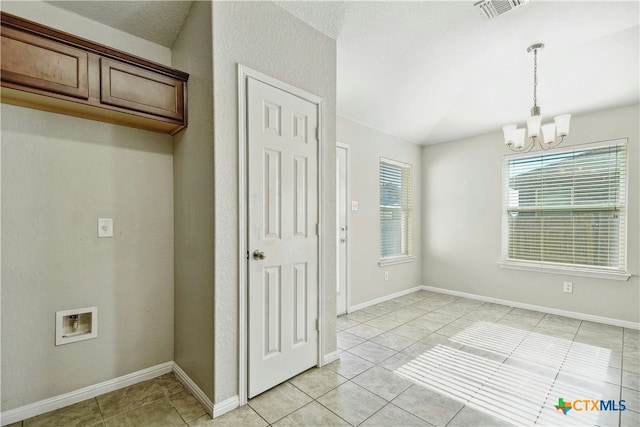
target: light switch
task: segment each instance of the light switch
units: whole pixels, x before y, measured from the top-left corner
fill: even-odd
[[[106,237],[113,237],[113,219],[111,218],[98,218],[98,236],[99,238]]]
[[[358,211],[358,201],[352,201],[351,204],[351,210],[354,211]]]

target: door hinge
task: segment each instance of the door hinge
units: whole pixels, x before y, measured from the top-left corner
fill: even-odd
[[[319,142],[319,128],[316,128],[315,130],[316,138]]]
[[[319,319],[316,319],[315,323],[316,329],[316,331],[319,331]]]
[[[250,257],[249,252],[248,250],[246,253],[246,258],[248,261]]]
[[[319,223],[317,223],[316,226],[316,235],[319,236]]]

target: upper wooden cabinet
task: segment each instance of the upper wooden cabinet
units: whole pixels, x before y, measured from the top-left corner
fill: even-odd
[[[1,16],[1,94],[2,102],[155,131],[173,134],[187,125],[186,99],[188,74],[120,51],[79,38],[3,12]]]
[[[2,31],[1,49],[2,55],[2,80],[54,93],[85,99],[89,98],[88,79],[88,53],[79,49],[3,26]]]

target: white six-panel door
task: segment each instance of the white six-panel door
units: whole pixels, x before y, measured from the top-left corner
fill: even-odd
[[[318,109],[317,105],[249,77],[247,85],[248,185],[248,269],[249,297],[248,396],[252,397],[288,379],[318,363],[318,335],[316,322],[318,317],[318,238],[317,232],[318,214],[318,142],[317,137]]]

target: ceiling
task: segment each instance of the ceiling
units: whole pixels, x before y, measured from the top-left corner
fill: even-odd
[[[277,1],[280,6],[337,41],[337,106],[338,114],[414,143],[431,144],[497,131],[506,123],[524,124],[533,103],[533,56],[525,51],[530,44],[541,42],[546,46],[538,55],[538,105],[542,108],[543,122],[564,112],[576,114],[640,102],[640,4],[639,0],[615,1],[555,1],[535,0],[491,20],[484,20],[474,5],[477,0],[382,2]],[[171,47],[191,6],[192,1],[55,1],[55,5],[146,39]]]
[[[155,1],[151,0],[119,1],[100,0],[88,1],[68,1],[48,0],[46,2],[117,29],[167,47],[172,47],[191,8],[193,1]]]

